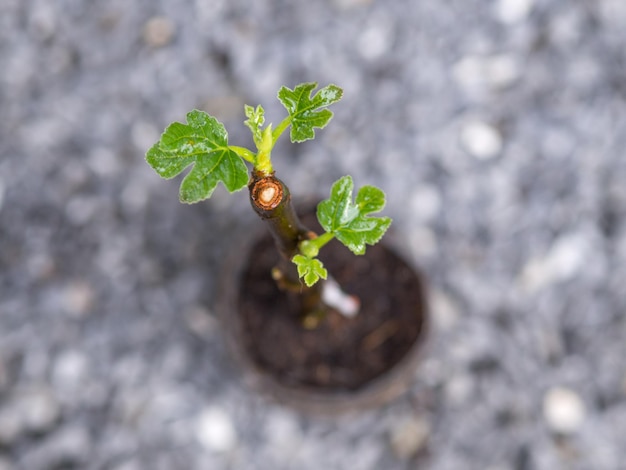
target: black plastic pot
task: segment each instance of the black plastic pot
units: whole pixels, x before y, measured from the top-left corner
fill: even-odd
[[[274,326],[275,315],[284,315],[290,303],[279,299],[276,303],[278,310],[268,306],[269,295],[276,296],[275,284],[270,275],[272,260],[278,256],[266,227],[258,221],[253,227],[242,230],[239,239],[233,240],[233,247],[226,257],[221,273],[217,307],[231,351],[240,365],[246,382],[267,397],[306,412],[319,413],[334,413],[357,410],[382,405],[403,393],[411,382],[423,352],[429,324],[425,283],[420,273],[410,265],[401,254],[403,250],[395,244],[389,234],[376,247],[369,247],[363,257],[353,255],[343,246],[332,247],[324,263],[341,284],[346,263],[357,263],[356,273],[346,284],[353,286],[360,282],[370,282],[362,296],[370,299],[364,308],[376,303],[377,315],[388,306],[392,311],[386,312],[390,318],[400,318],[394,332],[383,337],[383,342],[397,341],[404,350],[380,353],[381,358],[390,357],[390,367],[363,381],[344,385],[335,380],[330,386],[312,382],[310,377],[300,371],[289,371],[289,357],[280,357],[281,344],[286,345],[285,355],[291,354],[287,345],[312,343],[317,355],[326,358],[323,367],[333,377],[334,346],[317,345],[325,340],[324,331],[312,333],[304,327],[296,328],[281,339],[278,324]],[[381,267],[368,265],[372,256],[379,265],[385,264],[386,276],[393,276],[392,289],[378,284]],[[400,312],[395,299],[386,297],[394,289],[404,295],[409,295],[410,301]],[[346,344],[339,348],[349,354],[358,366],[359,347],[364,344],[361,340],[359,344]],[[274,367],[260,351],[273,343],[277,349],[273,356],[281,365]],[[336,317],[334,321],[342,329],[339,335],[351,336],[352,321]],[[261,323],[250,321],[248,312],[252,310],[264,311]],[[317,231],[315,217],[310,212],[302,219],[306,225]],[[252,272],[266,272],[267,276],[250,284]],[[381,290],[372,297],[371,292],[380,286]],[[373,327],[384,329],[386,320],[382,318],[383,325]],[[344,251],[347,255],[345,263],[337,258],[343,258]],[[307,363],[307,358],[301,358],[300,363]],[[293,377],[305,377],[301,381]]]

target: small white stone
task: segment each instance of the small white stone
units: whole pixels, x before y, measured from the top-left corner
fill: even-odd
[[[551,430],[558,433],[567,434],[572,434],[579,430],[585,419],[586,412],[584,403],[577,393],[567,388],[556,387],[549,390],[544,397],[543,408],[544,417]]]
[[[489,57],[486,63],[486,70],[485,70],[487,79],[492,88],[505,88],[509,86],[519,79],[521,72],[518,62],[510,55],[503,54]]]
[[[426,446],[430,433],[430,424],[423,418],[416,417],[403,422],[397,427],[391,430],[390,439],[391,446],[396,456],[402,459],[407,459],[413,457]]]
[[[466,56],[454,65],[453,70],[453,76],[455,80],[467,93],[479,97],[485,94],[488,89],[500,89],[508,87],[518,80],[521,74],[521,70],[518,63],[513,56],[506,54],[500,54],[489,56]]]
[[[79,386],[87,371],[87,360],[84,355],[76,351],[66,351],[58,355],[54,365],[52,374],[55,385],[63,390]]]
[[[84,281],[77,281],[72,282],[66,286],[63,295],[63,302],[67,311],[72,317],[79,318],[85,317],[93,309],[95,300],[95,294],[91,285]]]
[[[481,92],[484,88],[485,76],[484,62],[480,56],[466,56],[453,65],[452,74],[455,80],[466,92],[475,93]]]
[[[439,214],[441,207],[441,199],[439,193],[436,188],[428,185],[420,185],[413,193],[410,200],[411,210],[412,215],[423,221],[429,221],[435,218]]]
[[[168,18],[158,16],[160,17],[154,17],[147,21],[143,29],[143,38],[145,43],[155,48],[162,47],[170,43],[174,36],[175,32],[175,28],[173,23]]]
[[[21,393],[18,398],[18,407],[22,418],[26,428],[34,432],[42,432],[51,428],[60,416],[60,408],[58,403],[55,398],[49,390],[43,387],[39,387]]]
[[[185,313],[184,317],[188,329],[200,337],[206,339],[210,338],[217,327],[217,322],[216,320],[207,309],[197,304]]]
[[[502,23],[509,24],[519,23],[527,18],[531,11],[534,5],[534,0],[499,0],[496,4],[496,16]]]
[[[377,23],[364,30],[358,39],[357,46],[362,57],[367,60],[373,61],[383,56],[388,51],[391,46],[391,35],[389,30],[380,24]]]
[[[500,133],[493,127],[485,122],[477,121],[469,121],[462,128],[460,138],[462,145],[469,154],[480,160],[487,160],[495,157],[501,152],[503,143]]]
[[[540,257],[530,260],[523,270],[521,277],[521,282],[524,287],[531,291],[537,290],[556,282],[570,279],[580,271],[589,255],[590,251],[589,241],[583,234],[573,233],[564,235],[557,239],[551,247],[545,257]]]
[[[459,373],[449,379],[445,386],[445,396],[447,401],[454,406],[459,406],[465,404],[472,394],[474,390],[475,386],[471,376],[465,373]]]
[[[554,275],[558,280],[571,278],[583,267],[589,250],[587,239],[583,236],[578,234],[573,234],[560,237],[553,245],[548,255],[548,261],[550,268],[554,271]]]
[[[434,325],[441,331],[446,331],[452,329],[456,324],[460,316],[459,308],[453,300],[443,292],[434,288],[430,294],[430,302]]]
[[[549,285],[552,281],[546,268],[544,265],[544,261],[540,259],[535,258],[528,261],[522,270],[519,281],[522,287],[523,288],[529,291],[535,291],[545,286]]]
[[[197,419],[196,426],[196,435],[199,442],[208,450],[215,452],[228,452],[235,448],[237,441],[237,435],[230,416],[220,408],[212,407],[204,410]]]

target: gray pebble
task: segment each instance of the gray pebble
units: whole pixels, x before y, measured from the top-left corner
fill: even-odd
[[[586,408],[580,396],[573,390],[562,387],[556,387],[547,391],[544,398],[543,407],[544,418],[552,431],[564,434],[571,434],[579,431],[585,420],[586,412]]]
[[[231,451],[234,449],[237,443],[237,435],[231,418],[223,409],[215,407],[211,407],[203,410],[198,415],[195,426],[197,439],[203,447],[210,451],[221,453]]]
[[[390,440],[393,451],[400,459],[407,459],[412,457],[425,448],[430,434],[430,424],[423,417],[414,417],[401,422],[390,431]]]
[[[58,402],[51,389],[44,385],[37,385],[21,391],[14,397],[16,409],[19,410],[19,417],[23,422],[26,429],[33,432],[44,432],[52,428],[60,417],[61,410]]]
[[[461,143],[466,151],[479,160],[489,160],[499,155],[502,150],[503,145],[502,138],[498,130],[492,126],[484,122],[476,120],[471,120],[462,125],[460,137]]]
[[[175,26],[169,18],[165,17],[153,17],[144,25],[143,32],[143,38],[146,44],[156,48],[163,47],[171,42],[175,34]]]

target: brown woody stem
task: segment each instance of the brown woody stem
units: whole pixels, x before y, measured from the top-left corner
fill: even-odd
[[[303,316],[308,315],[312,312],[325,309],[321,297],[323,283],[319,282],[311,287],[307,287],[299,278],[295,264],[290,261],[299,251],[298,245],[301,241],[313,238],[317,236],[302,224],[294,211],[289,190],[285,184],[273,174],[267,175],[253,171],[248,187],[251,205],[259,217],[266,222],[274,239],[277,248],[281,256],[278,266],[274,270],[272,274],[281,289],[302,294]]]

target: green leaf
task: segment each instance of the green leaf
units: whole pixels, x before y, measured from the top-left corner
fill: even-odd
[[[367,185],[362,187],[357,194],[356,203],[361,213],[366,214],[375,213],[381,211],[385,205],[385,193],[377,187]]]
[[[310,287],[316,283],[320,278],[325,279],[327,278],[327,271],[320,260],[315,258],[311,258],[301,255],[296,255],[291,259],[295,263],[297,267],[299,277],[303,279],[306,285]]]
[[[193,168],[183,180],[180,189],[180,201],[187,203],[193,203],[210,197],[220,180],[229,192],[237,191],[245,187],[248,181],[248,171],[241,157],[234,151],[228,147],[228,137],[224,126],[213,117],[202,111],[194,110],[187,114],[187,124],[175,122],[166,129],[161,138],[146,154],[146,160],[160,176],[167,179],[175,177],[193,163]]]
[[[315,138],[314,128],[322,128],[326,126],[334,114],[327,109],[322,109],[340,100],[343,94],[343,90],[335,85],[329,85],[321,89],[313,96],[310,95],[317,86],[317,82],[299,84],[292,90],[284,86],[278,91],[278,98],[288,111],[291,121],[291,127],[290,136],[292,142],[300,142]]]
[[[385,194],[379,189],[372,186],[365,186],[360,189],[356,198],[356,203],[352,203],[353,183],[351,176],[344,176],[334,183],[331,189],[330,198],[321,202],[317,209],[317,217],[322,227],[328,232],[333,234],[340,241],[356,254],[365,254],[366,245],[374,245],[380,240],[391,224],[391,219],[387,217],[370,217],[369,214],[378,212],[384,208],[385,202]]]
[[[245,105],[245,114],[248,119],[243,123],[248,127],[249,127],[253,135],[254,142],[259,146],[263,138],[262,126],[264,125],[265,119],[264,114],[264,110],[262,106],[258,105],[256,109],[249,105]]]

